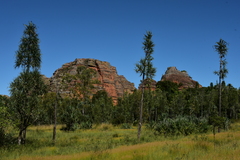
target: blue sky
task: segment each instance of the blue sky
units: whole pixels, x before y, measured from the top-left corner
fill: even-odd
[[[212,81],[214,85],[219,78],[212,73],[219,68],[219,60],[217,52],[214,51],[213,45],[221,38],[229,43],[229,50],[227,58],[229,73],[225,79],[226,83],[231,83],[234,87],[239,88],[240,84],[240,1],[238,0],[127,0],[0,0],[0,71],[1,75],[0,86],[0,94],[9,95],[9,85],[18,75],[21,69],[14,69],[15,53],[18,49],[24,29],[24,24],[28,24],[31,21],[37,25],[42,56],[42,62],[41,73],[50,78],[55,70],[59,68],[65,63],[73,61],[77,58],[92,58],[107,62],[116,67],[119,75],[124,75],[128,81],[133,82],[137,88],[141,78],[134,70],[135,65],[144,55],[142,48],[143,37],[147,30],[153,32],[153,41],[155,44],[154,58],[153,65],[158,69],[154,80],[159,81],[168,67],[175,66],[180,70],[186,70],[192,78],[204,86],[208,86]]]

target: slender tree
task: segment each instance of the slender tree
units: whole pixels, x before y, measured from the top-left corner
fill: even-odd
[[[218,52],[220,61],[220,65],[219,70],[214,72],[214,74],[218,75],[219,77],[219,95],[218,112],[218,116],[220,117],[223,115],[221,114],[222,108],[222,82],[227,75],[228,71],[226,67],[227,61],[226,62],[226,57],[228,50],[227,46],[228,44],[228,43],[221,39],[220,39],[218,43],[217,41],[215,46],[214,44],[215,51]],[[218,132],[220,132],[220,127],[218,127]]]
[[[220,65],[219,70],[214,72],[214,74],[218,75],[219,77],[219,107],[218,109],[219,115],[221,118],[221,109],[222,101],[221,103],[222,95],[222,82],[227,76],[228,71],[226,67],[227,61],[226,62],[226,57],[228,50],[227,46],[228,44],[228,43],[221,39],[220,39],[218,43],[217,41],[215,46],[214,44],[215,51],[218,52],[220,61]]]
[[[20,42],[19,48],[16,54],[15,68],[21,67],[22,71],[18,77],[10,84],[10,89],[12,106],[12,110],[14,110],[15,115],[18,119],[17,123],[19,130],[18,143],[21,144],[25,143],[26,135],[26,131],[27,127],[37,121],[40,112],[39,111],[38,102],[39,104],[39,96],[43,95],[46,91],[46,86],[43,81],[42,77],[39,71],[41,64],[41,55],[39,46],[39,42],[38,35],[35,30],[37,30],[36,25],[31,22],[27,25],[26,24],[23,36]]]
[[[54,145],[56,141],[56,134],[57,120],[57,114],[58,100],[58,93],[59,95],[58,91],[58,87],[56,83],[56,100],[54,106],[54,124],[53,131],[53,135],[52,140]]]
[[[141,90],[142,88],[142,93],[140,107],[140,114],[138,132],[138,140],[140,140],[141,130],[142,125],[143,103],[144,95],[145,85],[144,83],[145,79],[151,79],[155,76],[156,70],[157,69],[153,67],[152,60],[154,59],[152,56],[152,55],[154,51],[154,44],[152,40],[152,33],[149,31],[148,30],[144,36],[143,49],[145,53],[145,57],[140,60],[136,65],[135,69],[136,73],[140,73],[140,75],[142,78],[141,83],[142,81],[142,85],[143,83]]]

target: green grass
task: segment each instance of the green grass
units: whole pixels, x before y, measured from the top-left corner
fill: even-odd
[[[25,145],[11,145],[7,148],[0,148],[0,159],[55,159],[61,160],[64,159],[110,159],[132,159],[155,160],[163,159],[170,160],[187,159],[192,160],[211,159],[213,160],[218,159],[239,159],[240,155],[240,124],[236,122],[229,131],[216,134],[215,140],[211,133],[207,134],[175,137],[170,137],[166,138],[162,136],[155,136],[152,131],[143,128],[142,138],[140,144],[137,140],[137,130],[136,126],[131,129],[121,129],[121,126],[114,127],[113,125],[105,124],[98,126],[94,126],[94,128],[89,130],[78,130],[74,132],[65,132],[58,130],[62,127],[58,125],[57,136],[57,140],[55,145],[52,144],[52,126],[42,126],[30,127],[27,132],[27,140]]]

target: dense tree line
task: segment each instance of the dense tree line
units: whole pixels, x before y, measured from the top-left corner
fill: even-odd
[[[143,123],[161,133],[167,134],[162,131],[165,124],[165,129],[173,128],[173,130],[168,132],[169,134],[178,133],[170,124],[178,122],[176,120],[181,121],[181,126],[191,120],[199,124],[204,122],[207,125],[213,125],[221,126],[221,128],[226,129],[230,120],[239,119],[240,113],[240,89],[235,88],[230,84],[226,85],[223,81],[222,86],[222,121],[218,122],[218,104],[219,100],[218,93],[218,85],[209,84],[211,85],[209,87],[197,88],[191,88],[180,90],[177,89],[177,84],[169,81],[158,81],[156,90],[152,91],[146,89],[144,93]],[[137,125],[139,120],[139,107],[141,100],[141,90],[136,90],[131,94],[125,93],[123,97],[119,98],[117,104],[113,106],[112,98],[108,96],[106,91],[102,90],[93,95],[87,102],[77,99],[66,97],[59,97],[59,100],[56,102],[56,93],[48,93],[43,96],[39,97],[38,112],[38,119],[32,123],[34,125],[53,124],[54,120],[54,105],[58,102],[58,110],[57,115],[59,124],[64,124],[67,126],[62,130],[73,131],[77,129],[91,129],[93,124],[110,123],[116,125],[124,125],[129,127],[133,125]],[[2,132],[7,126],[7,124],[19,124],[18,119],[11,109],[16,103],[11,102],[9,98],[1,96],[1,119],[3,120],[0,127]],[[194,124],[196,129],[197,128],[204,130],[200,125]]]

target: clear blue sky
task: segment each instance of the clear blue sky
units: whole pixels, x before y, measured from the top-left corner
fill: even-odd
[[[153,32],[153,41],[155,44],[154,59],[153,64],[157,69],[157,73],[154,79],[158,82],[168,67],[175,66],[180,70],[186,70],[193,79],[198,81],[202,86],[209,86],[210,82],[216,83],[218,77],[212,72],[219,69],[219,60],[217,52],[214,51],[213,45],[221,38],[229,43],[229,51],[227,57],[229,74],[227,76],[226,83],[231,83],[236,89],[240,87],[240,0],[127,0],[0,0],[0,71],[1,75],[0,82],[0,94],[4,94],[9,95],[9,85],[18,75],[21,69],[14,69],[15,53],[18,49],[24,29],[24,24],[28,24],[31,21],[37,25],[40,42],[40,47],[42,55],[42,64],[41,73],[50,78],[55,70],[59,68],[65,63],[70,62],[78,58],[92,58],[109,62],[111,65],[116,67],[119,75],[124,75],[128,81],[133,82],[137,88],[141,78],[134,70],[135,65],[144,55],[142,48],[143,36],[148,30]]]

